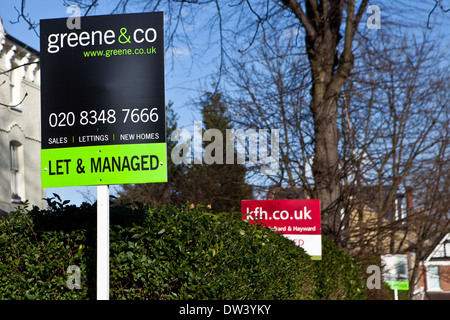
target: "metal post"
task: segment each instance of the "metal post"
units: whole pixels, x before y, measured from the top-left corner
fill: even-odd
[[[109,202],[109,185],[99,185],[97,188],[97,300],[109,300],[109,275],[110,271],[109,260],[109,213],[110,209]]]

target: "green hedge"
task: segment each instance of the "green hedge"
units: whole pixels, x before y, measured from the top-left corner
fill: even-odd
[[[18,210],[15,214],[0,220],[0,299],[81,299],[85,297],[87,290],[68,290],[66,284],[68,276],[66,272],[69,265],[78,265],[82,271],[85,270],[85,248],[85,230],[79,230],[68,233],[61,231],[52,231],[37,233],[34,227],[33,220],[29,213],[24,210]]]
[[[110,250],[110,299],[364,299],[364,291],[357,264],[332,244],[324,240],[323,261],[311,261],[308,255],[291,241],[269,229],[233,219],[227,215],[213,215],[201,208],[192,209],[166,206],[149,210],[141,205],[113,205],[111,209]],[[95,299],[96,206],[87,204],[77,207],[49,200],[50,208],[46,210],[20,208],[15,213],[0,221],[0,299]],[[66,269],[71,265],[77,265],[81,270],[81,289],[68,290],[66,281],[70,275]]]
[[[321,262],[314,265],[314,282],[317,288],[316,293],[316,299],[339,300],[358,300],[366,298],[365,284],[360,266],[356,261],[343,251],[337,248],[335,244],[330,241],[325,237],[322,237],[322,248],[323,254]]]

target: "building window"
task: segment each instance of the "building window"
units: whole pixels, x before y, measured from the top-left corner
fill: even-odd
[[[13,202],[17,202],[21,201],[21,176],[22,172],[21,163],[21,144],[15,141],[10,143],[10,161],[11,183],[11,197]]]
[[[15,69],[10,72],[10,105],[15,108],[20,108],[20,103],[21,99],[20,95],[22,93],[20,92],[21,88],[21,78],[20,74],[19,69]],[[13,68],[17,66],[13,64]]]
[[[429,291],[434,291],[441,290],[440,279],[439,266],[431,265],[427,267],[426,275],[427,273],[427,286]]]

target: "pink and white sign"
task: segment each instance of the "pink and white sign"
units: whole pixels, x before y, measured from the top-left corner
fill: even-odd
[[[314,259],[321,259],[322,252],[321,235],[321,224],[320,203],[320,199],[295,199],[291,200],[243,200],[241,203],[241,209],[242,219],[252,223],[257,223],[266,226],[292,240],[299,246],[303,248]]]

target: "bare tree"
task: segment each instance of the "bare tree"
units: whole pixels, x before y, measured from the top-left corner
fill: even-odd
[[[418,196],[443,178],[442,169],[428,176],[428,184],[418,187],[416,173],[425,168],[426,162],[441,164],[444,151],[448,135],[448,90],[449,78],[441,63],[439,47],[426,36],[412,41],[398,28],[379,33],[374,42],[367,42],[363,34],[359,35],[356,65],[339,99],[337,112],[339,143],[338,147],[339,161],[337,174],[340,181],[340,194],[341,209],[337,217],[339,224],[336,234],[341,245],[351,250],[397,253],[415,247],[415,242],[408,243],[416,233],[425,206],[417,199],[414,210],[406,207],[406,199],[413,194]],[[290,188],[299,187],[302,195],[312,196],[314,186],[308,166],[313,154],[314,129],[312,125],[308,91],[311,79],[305,56],[301,56],[302,49],[295,46],[296,35],[295,30],[287,30],[280,34],[273,23],[273,33],[265,32],[266,41],[271,41],[271,47],[256,44],[253,50],[249,50],[235,62],[227,80],[233,83],[235,91],[229,91],[235,121],[246,129],[258,124],[263,127],[280,128],[280,154],[281,168],[278,175],[269,178],[269,183]],[[427,216],[439,217],[446,210],[441,197],[439,214],[427,209]],[[376,215],[373,223],[366,225],[367,204]],[[354,229],[355,212],[366,226]],[[443,229],[438,230],[432,227],[426,235],[428,239],[438,235]],[[406,222],[412,227],[408,230],[404,228]],[[391,239],[386,248],[386,238]],[[402,230],[400,240],[398,231]]]
[[[338,162],[337,101],[344,84],[352,69],[354,60],[352,44],[359,24],[369,1],[363,0],[357,5],[355,0],[317,1],[307,1],[303,3],[297,0],[269,1],[256,2],[250,1],[243,1],[233,4],[216,1],[185,1],[142,1],[141,6],[147,10],[164,10],[169,18],[168,26],[169,32],[168,43],[173,44],[182,35],[186,39],[193,39],[186,30],[186,24],[195,23],[194,17],[201,11],[215,10],[207,24],[210,31],[219,34],[217,42],[211,45],[219,48],[219,63],[218,84],[232,52],[244,51],[253,44],[257,36],[264,33],[276,22],[282,21],[286,29],[294,27],[303,30],[303,39],[308,59],[311,76],[311,98],[309,104],[313,117],[314,133],[314,156],[312,170],[315,185],[314,192],[316,197],[321,199],[323,211],[324,232],[331,235],[337,232],[340,220],[335,218],[339,212],[340,186],[338,171]],[[129,1],[118,0],[116,6],[124,11],[131,5]],[[75,1],[86,5],[94,1]],[[187,40],[186,44],[190,46],[193,43]]]
[[[230,110],[237,127],[248,129],[270,128],[279,130],[280,158],[280,168],[276,175],[260,176],[262,163],[257,163],[249,167],[250,171],[254,170],[253,183],[261,187],[273,186],[284,188],[297,189],[302,194],[306,191],[311,198],[314,184],[311,173],[311,165],[313,154],[314,129],[312,123],[312,116],[309,106],[309,91],[311,80],[308,61],[303,49],[298,47],[298,31],[294,28],[284,30],[280,33],[274,24],[272,31],[264,33],[266,40],[272,42],[270,47],[264,45],[260,39],[251,50],[247,50],[238,57],[231,68],[227,71],[225,79],[228,84],[227,97],[230,101]]]
[[[450,127],[448,112],[450,78],[448,74],[449,64],[443,60],[439,41],[432,41],[427,33],[421,36],[407,35],[399,28],[379,32],[376,42],[363,41],[359,47],[357,64],[339,101],[340,111],[341,156],[344,203],[340,231],[340,242],[360,258],[363,254],[415,253],[412,284],[418,281],[417,268],[442,235],[450,231],[449,214],[450,210],[447,198],[449,187],[448,183]]]

